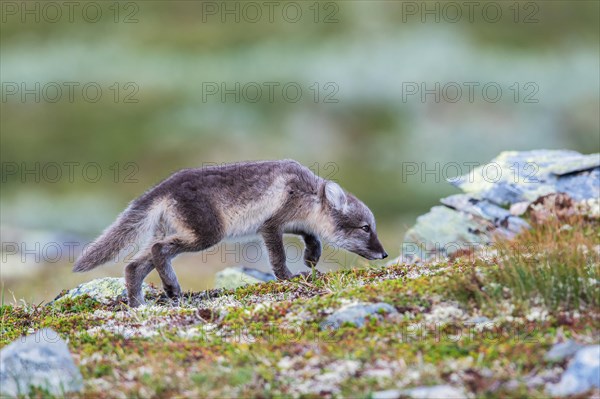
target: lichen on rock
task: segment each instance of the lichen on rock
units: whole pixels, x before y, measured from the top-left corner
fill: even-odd
[[[54,303],[59,303],[67,299],[75,299],[84,295],[86,295],[102,303],[108,303],[117,300],[126,300],[127,296],[127,291],[124,278],[119,278],[107,277],[92,280],[84,283],[70,290],[63,295],[55,299]],[[145,294],[149,292],[153,292],[157,291],[144,282],[142,289]]]

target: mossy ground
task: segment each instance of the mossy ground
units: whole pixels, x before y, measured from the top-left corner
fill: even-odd
[[[534,273],[516,279],[510,271],[523,266],[500,250],[493,256],[465,256],[449,261],[416,266],[367,267],[324,274],[313,280],[303,278],[244,287],[236,290],[188,293],[177,306],[160,295],[149,295],[147,307],[132,310],[118,301],[103,305],[88,297],[46,305],[3,305],[0,312],[1,323],[0,347],[19,337],[45,327],[53,328],[65,338],[84,377],[85,391],[72,397],[100,398],[115,397],[319,397],[324,396],[368,397],[374,391],[444,383],[463,387],[468,394],[478,397],[548,397],[540,380],[556,382],[567,362],[555,364],[544,360],[544,355],[555,342],[568,337],[584,343],[597,343],[600,323],[598,302],[589,299],[598,287],[598,232],[581,222],[568,229],[546,228],[522,236],[520,241],[537,245],[531,255],[542,254],[550,273],[575,260],[584,264],[573,266],[587,273],[585,283],[553,296],[534,283],[528,291],[522,281],[540,277]],[[399,314],[372,320],[360,329],[348,324],[336,331],[320,330],[319,323],[342,305],[356,301],[390,303]],[[557,273],[568,283],[574,283],[572,274]],[[550,249],[550,243],[555,243],[559,233],[563,243]]]

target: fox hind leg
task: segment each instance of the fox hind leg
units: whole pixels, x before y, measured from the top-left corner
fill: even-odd
[[[142,255],[136,258],[126,266],[125,271],[126,286],[128,293],[128,301],[130,306],[135,307],[145,304],[142,292],[142,283],[146,276],[155,268],[156,268],[163,285],[164,290],[169,298],[178,298],[181,294],[181,289],[174,270],[171,264],[171,259],[182,252],[194,250],[196,246],[186,242],[176,236],[171,236],[154,243],[151,248]]]
[[[184,252],[195,252],[207,249],[221,241],[215,237],[213,240],[206,241],[200,240],[188,241],[178,236],[167,237],[165,240],[155,243],[152,247],[152,255],[154,264],[163,284],[163,287],[168,297],[174,299],[181,296],[181,288],[171,263],[172,258]]]
[[[164,210],[160,224],[162,236],[156,237],[151,247],[151,253],[154,265],[161,279],[166,294],[171,298],[178,298],[182,291],[171,263],[171,259],[184,252],[197,252],[211,247],[221,241],[222,237],[221,225],[216,212],[209,209],[196,209],[184,199],[179,199],[174,202],[170,202]],[[187,211],[184,217],[184,207]]]
[[[155,243],[152,247],[152,255],[156,269],[162,281],[165,292],[169,298],[173,299],[179,297],[181,294],[181,288],[174,270],[171,263],[172,258],[181,253],[186,251],[187,245],[178,238],[168,238],[160,242]]]
[[[151,272],[154,266],[150,252],[136,258],[125,267],[125,278],[128,297],[128,304],[132,307],[136,307],[144,304],[145,303],[142,291],[142,283],[146,276]]]

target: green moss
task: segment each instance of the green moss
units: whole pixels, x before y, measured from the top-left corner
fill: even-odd
[[[549,313],[544,318],[527,320],[534,305],[544,308],[545,303],[528,303],[510,291],[500,290],[497,297],[481,289],[503,278],[493,263],[484,271],[482,263],[459,259],[453,262],[419,266],[399,265],[383,268],[350,269],[322,275],[316,280],[300,278],[208,293],[190,293],[178,308],[173,308],[168,301],[153,294],[147,300],[161,305],[135,311],[114,303],[101,304],[86,296],[49,306],[0,306],[3,345],[30,331],[45,327],[55,328],[66,339],[86,381],[101,379],[104,384],[87,383],[83,397],[102,398],[119,395],[130,397],[167,396],[208,397],[292,397],[296,396],[317,397],[332,393],[317,389],[327,385],[317,378],[331,378],[336,389],[334,395],[368,397],[371,392],[405,386],[446,383],[462,377],[465,388],[478,397],[543,397],[543,388],[521,386],[512,392],[501,387],[507,380],[524,381],[529,374],[556,365],[546,364],[543,357],[559,335],[592,338],[600,326],[597,317],[598,307],[584,307],[576,318],[568,309]],[[369,321],[362,328],[346,325],[336,331],[322,331],[318,324],[336,309],[353,301],[384,302],[395,307],[399,314]],[[457,302],[463,305],[464,318],[437,320],[431,316],[438,305]],[[483,314],[491,318],[489,323],[476,326],[467,322],[471,318]],[[566,246],[577,236],[569,235]]]
[[[101,308],[101,303],[95,299],[86,294],[73,298],[65,297],[60,300],[49,305],[55,310],[64,314],[73,313],[93,312],[95,310]]]

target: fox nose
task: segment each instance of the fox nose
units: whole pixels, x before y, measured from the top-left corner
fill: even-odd
[[[388,256],[387,252],[383,251],[381,259],[384,259],[388,257]]]

